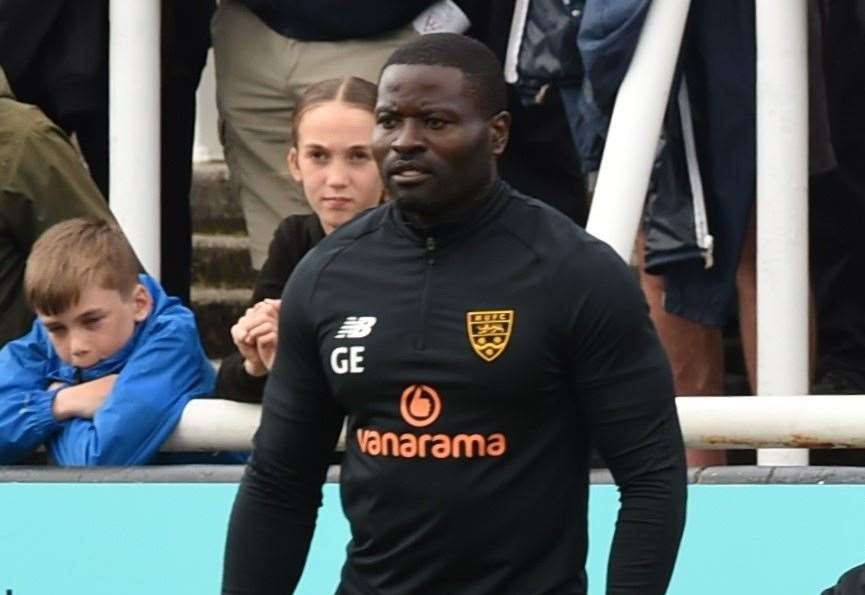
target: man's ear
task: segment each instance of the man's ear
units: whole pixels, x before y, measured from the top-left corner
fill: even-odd
[[[292,147],[286,157],[289,170],[294,180],[299,183],[302,182],[302,177],[298,163],[299,155],[296,147]]]
[[[133,290],[132,295],[132,299],[134,306],[134,320],[137,322],[143,322],[150,314],[153,307],[153,300],[151,295],[147,289],[142,284],[138,283]]]
[[[511,116],[509,112],[505,111],[501,111],[490,119],[489,124],[491,134],[492,148],[493,154],[498,157],[502,155],[507,145],[511,123]]]

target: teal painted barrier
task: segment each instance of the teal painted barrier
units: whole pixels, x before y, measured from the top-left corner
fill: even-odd
[[[229,484],[24,484],[0,484],[0,595],[193,595],[218,593],[226,523],[237,485]],[[691,485],[688,524],[670,595],[812,595],[833,584],[844,570],[865,561],[865,485]],[[297,594],[318,595],[334,592],[349,531],[340,509],[337,486],[329,484],[307,568]],[[591,488],[589,575],[592,595],[602,595],[607,552],[618,502],[615,486],[597,485]]]

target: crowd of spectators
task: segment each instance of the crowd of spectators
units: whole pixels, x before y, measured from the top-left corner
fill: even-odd
[[[304,172],[303,115],[335,102],[344,108],[329,115],[345,123],[347,105],[369,117],[359,128],[372,130],[373,84],[391,51],[421,34],[448,30],[482,40],[510,70],[507,107],[514,117],[509,144],[499,160],[499,175],[516,189],[547,202],[584,226],[590,203],[589,180],[598,168],[608,121],[649,5],[649,0],[536,1],[515,24],[515,1],[456,0],[271,2],[240,0],[163,2],[162,289],[148,276],[131,285],[144,288],[153,309],[167,304],[188,319],[191,240],[189,197],[196,89],[211,41],[214,50],[221,134],[234,197],[242,204],[250,240],[251,263],[260,274],[249,310],[230,331],[239,350],[223,362],[218,385],[203,370],[195,389],[168,384],[161,391],[173,404],[129,457],[104,456],[88,445],[78,452],[57,446],[78,420],[91,428],[126,422],[108,406],[122,399],[114,382],[87,408],[58,413],[56,395],[99,379],[51,346],[46,319],[61,313],[25,300],[25,264],[39,236],[55,223],[87,215],[108,220],[107,2],[9,0],[0,5],[0,444],[0,463],[23,461],[41,443],[59,464],[135,464],[150,461],[188,398],[205,394],[258,402],[269,366],[265,339],[275,343],[278,300],[287,277],[301,256],[340,223],[327,220]],[[637,245],[639,276],[653,319],[671,363],[678,395],[752,394],[756,384],[755,250],[756,128],[754,0],[693,1]],[[858,226],[865,214],[865,118],[859,100],[864,84],[865,11],[860,3],[809,2],[811,280],[814,309],[814,393],[865,393],[865,291],[861,274],[865,248]],[[10,381],[23,349],[41,353],[54,371],[23,387]],[[724,451],[688,453],[691,465],[724,464]],[[203,358],[198,340],[175,346],[178,361]],[[124,354],[110,374],[121,373],[130,354],[125,342],[103,358]],[[371,186],[350,214],[383,200]],[[135,337],[145,334],[147,316],[135,320]],[[38,423],[19,419],[32,406]],[[131,294],[116,286],[125,305]],[[857,452],[844,461],[863,464]],[[696,143],[683,141],[688,128]],[[733,363],[741,350],[743,365]]]

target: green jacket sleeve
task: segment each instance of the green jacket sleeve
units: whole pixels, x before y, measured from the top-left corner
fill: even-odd
[[[80,156],[63,131],[49,121],[37,108],[2,98],[0,102],[0,346],[26,333],[32,324],[33,314],[24,300],[23,283],[25,264],[33,244],[45,229],[63,220],[84,215],[111,217],[105,202],[91,178]]]
[[[9,229],[15,236],[21,248],[27,250],[46,229],[61,221],[78,216],[90,216],[112,217],[106,203],[92,179],[83,160],[63,131],[37,112],[33,117],[33,125],[24,132],[15,155],[10,156],[13,163],[9,178],[3,189],[3,217],[9,217]]]

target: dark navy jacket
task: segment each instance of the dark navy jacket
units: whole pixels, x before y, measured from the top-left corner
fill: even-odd
[[[404,26],[435,1],[433,0],[401,0],[397,2],[390,0],[354,0],[350,2],[338,0],[239,0],[272,29],[286,37],[307,41],[331,41],[371,37],[384,34]]]
[[[724,2],[695,0],[691,5],[680,54],[680,60],[664,122],[646,210],[646,270],[664,275],[666,292],[665,307],[670,312],[706,325],[722,326],[726,320],[735,294],[735,274],[754,199],[756,158],[756,128],[754,0],[731,0]],[[649,5],[649,0],[588,0],[584,9],[578,43],[585,71],[584,87],[578,92],[564,94],[576,143],[587,172],[598,168],[614,103],[640,37]],[[694,144],[689,148],[685,141],[685,126],[693,130]],[[684,103],[680,96],[682,81],[686,81],[688,98]]]

